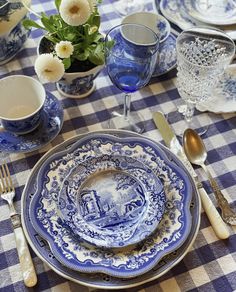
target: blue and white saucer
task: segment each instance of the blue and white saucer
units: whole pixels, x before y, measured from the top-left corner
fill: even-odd
[[[213,90],[211,96],[212,97],[208,100],[201,103],[197,104],[196,108],[200,111],[208,111],[216,113],[231,113],[236,112],[236,64],[233,64],[228,67],[223,75]]]
[[[24,135],[18,135],[5,131],[0,132],[0,151],[14,153],[21,153],[31,152],[40,149],[51,141],[57,136],[60,131],[63,124],[63,110],[62,106],[60,102],[54,95],[47,91],[47,95],[45,103],[42,114],[42,120],[40,124],[34,131]]]
[[[142,163],[128,156],[110,155],[101,155],[91,158],[85,159],[86,151],[83,149],[85,161],[81,163],[73,169],[64,181],[59,196],[59,207],[63,220],[70,228],[72,232],[89,242],[98,246],[111,248],[127,246],[139,242],[148,236],[156,229],[164,214],[166,198],[162,184],[159,178],[147,167]],[[90,156],[90,149],[87,148],[88,152],[87,155]]]
[[[32,196],[29,213],[31,223],[39,234],[48,241],[52,251],[57,260],[67,267],[80,272],[89,273],[96,273],[100,272],[116,277],[129,278],[144,274],[154,267],[161,258],[177,249],[184,243],[188,236],[191,229],[192,219],[191,217],[190,206],[192,191],[192,187],[188,177],[182,169],[168,159],[165,153],[159,146],[150,140],[141,137],[121,138],[109,135],[92,133],[87,135],[65,150],[58,153],[57,152],[47,158],[39,170],[36,182],[36,190]],[[153,234],[140,243],[120,249],[111,249],[101,248],[94,245],[90,245],[82,238],[76,235],[66,226],[58,215],[58,194],[62,186],[64,179],[70,172],[75,167],[83,161],[84,153],[88,154],[92,157],[99,155],[111,155],[128,156],[138,160],[154,171],[162,181],[167,199],[165,212],[160,223]]]
[[[172,32],[164,42],[160,43],[159,52],[156,66],[152,75],[152,77],[156,77],[165,74],[171,70],[176,67],[177,62],[176,45],[176,37]]]

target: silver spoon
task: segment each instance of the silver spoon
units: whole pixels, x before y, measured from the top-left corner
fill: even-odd
[[[183,140],[183,145],[185,153],[190,162],[197,165],[201,166],[206,173],[208,177],[219,206],[221,210],[223,220],[227,223],[232,225],[236,225],[236,214],[230,207],[228,202],[225,198],[220,189],[215,179],[214,179],[204,163],[207,157],[207,152],[203,142],[199,135],[193,130],[192,129],[188,129],[184,131]]]

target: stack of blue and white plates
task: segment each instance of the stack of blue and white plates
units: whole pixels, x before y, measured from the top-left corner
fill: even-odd
[[[26,235],[30,244],[38,256],[52,268],[57,273],[75,282],[92,287],[111,289],[117,289],[133,287],[160,277],[178,263],[187,253],[197,234],[200,220],[200,206],[199,197],[193,181],[178,158],[163,146],[147,138],[127,131],[109,130],[96,132],[74,137],[57,146],[43,156],[33,169],[24,190],[22,199],[23,223]]]

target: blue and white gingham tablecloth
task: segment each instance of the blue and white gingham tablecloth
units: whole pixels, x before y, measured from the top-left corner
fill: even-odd
[[[229,227],[232,236],[227,240],[219,240],[215,235],[204,212],[202,210],[200,230],[192,248],[181,262],[162,277],[141,287],[132,288],[126,291],[153,292],[165,291],[169,292],[188,291],[214,291],[225,292],[236,291],[236,227]],[[64,124],[60,133],[51,143],[40,150],[26,154],[10,154],[7,159],[11,164],[11,168],[16,191],[15,205],[19,213],[21,196],[26,181],[33,167],[43,154],[54,146],[77,134],[102,129],[104,124],[109,118],[111,112],[118,107],[122,108],[123,102],[123,94],[111,83],[104,69],[96,80],[96,91],[88,97],[83,99],[72,99],[61,97],[57,91],[54,84],[45,84],[46,90],[51,91],[62,103],[64,110]],[[28,290],[23,283],[18,257],[7,204],[0,199],[0,291],[10,292],[15,291],[19,292],[28,291],[50,291],[57,292],[76,291],[81,292],[90,291],[91,289],[71,282],[58,275],[47,267],[31,250],[38,277],[38,283],[36,287]],[[208,150],[208,160],[209,168],[219,184],[229,202],[236,208],[236,113],[226,114],[201,113],[198,118],[202,126],[209,124],[209,129],[204,137],[204,141]],[[162,142],[162,139],[152,120],[152,112],[157,110],[167,113],[172,111],[175,107],[179,97],[175,84],[176,78],[176,69],[164,76],[152,79],[149,85],[134,94],[132,98],[132,110],[141,113],[145,120],[146,128],[145,135]],[[0,66],[0,78],[13,74],[23,74],[37,78],[33,67],[36,57],[36,46],[42,34],[41,30],[32,30],[31,35],[25,44],[23,49],[14,59],[4,66]],[[112,0],[104,0],[100,8],[102,19],[101,28],[103,32],[120,23],[121,19],[113,9]],[[53,0],[32,0],[32,8],[39,13],[43,11],[50,13],[55,11]],[[196,169],[208,193],[216,205],[216,201],[206,177],[201,170]],[[184,125],[182,120],[174,121],[172,125],[176,131]],[[146,9],[155,11],[154,3],[146,1]]]

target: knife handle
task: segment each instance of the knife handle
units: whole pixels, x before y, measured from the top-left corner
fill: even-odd
[[[227,239],[230,235],[229,231],[225,223],[221,217],[213,203],[207,194],[204,188],[200,188],[198,189],[201,199],[202,205],[206,213],[214,231],[216,235],[219,239]]]
[[[32,287],[36,285],[37,283],[37,277],[32,259],[29,250],[26,239],[23,232],[21,225],[20,227],[16,228],[14,228],[14,232],[16,241],[16,245],[18,253],[21,268],[24,282],[27,287]]]

